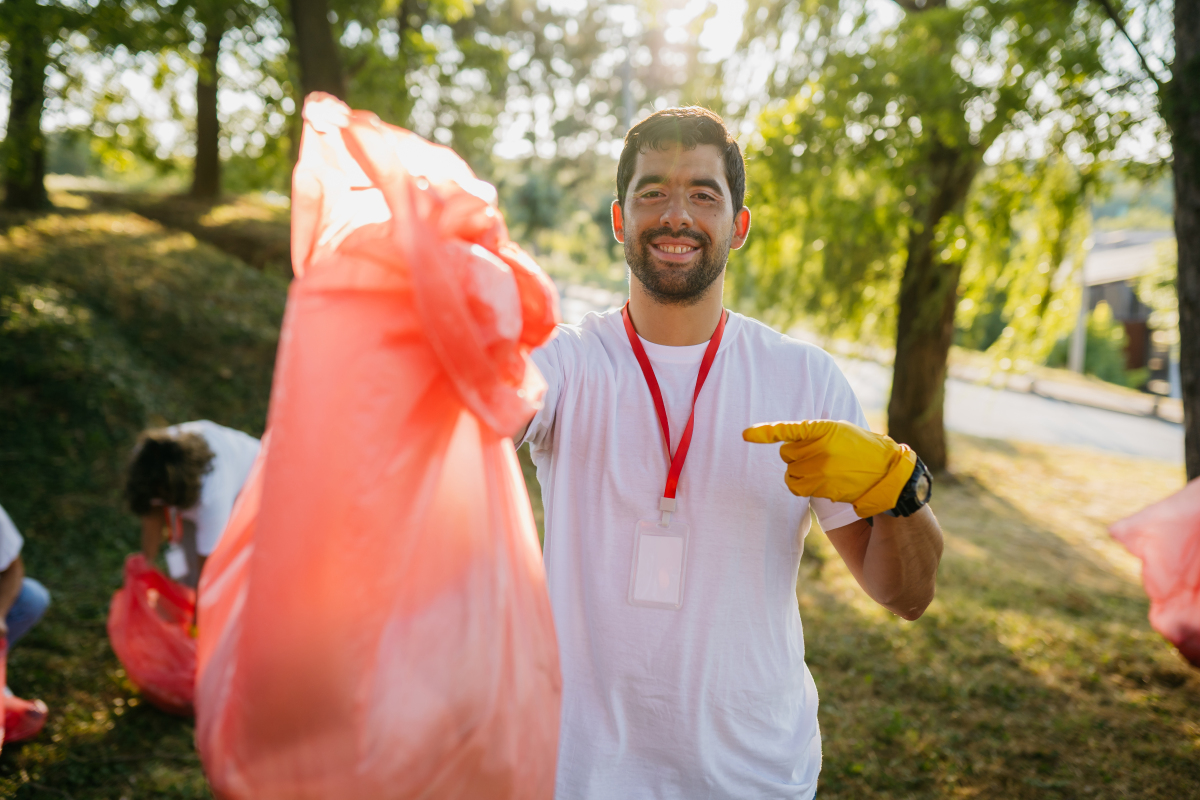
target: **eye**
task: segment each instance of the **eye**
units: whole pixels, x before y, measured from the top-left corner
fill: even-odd
[[[662,192],[656,189],[652,189],[644,192],[639,195],[640,197],[645,198],[650,198],[662,196]]]

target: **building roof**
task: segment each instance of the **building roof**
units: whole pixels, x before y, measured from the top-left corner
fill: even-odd
[[[1139,277],[1152,269],[1158,260],[1160,243],[1174,238],[1173,232],[1161,230],[1120,230],[1116,231],[1099,232],[1094,235],[1094,243],[1085,260],[1084,267],[1084,283],[1090,286],[1124,281]]]

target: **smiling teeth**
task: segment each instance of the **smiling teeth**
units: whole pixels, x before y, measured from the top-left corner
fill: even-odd
[[[675,254],[682,254],[690,252],[696,248],[688,246],[676,245],[659,245],[659,248],[665,252]]]

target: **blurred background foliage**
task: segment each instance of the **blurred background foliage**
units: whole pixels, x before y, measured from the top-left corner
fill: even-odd
[[[1094,222],[1146,228],[1170,222],[1170,193],[1159,176],[1164,132],[1145,103],[1128,102],[1147,85],[1134,78],[1099,5],[1075,2],[1059,10],[1038,2],[884,3],[861,0],[755,0],[739,11],[737,43],[720,51],[702,45],[721,3],[536,2],[529,0],[329,0],[329,14],[351,103],[458,150],[480,174],[498,184],[512,231],[561,279],[620,289],[625,269],[607,228],[614,157],[629,121],[667,103],[700,102],[723,112],[739,132],[748,155],[755,236],[731,264],[728,302],[784,327],[801,321],[828,334],[886,343],[896,330],[900,279],[914,246],[958,272],[954,342],[1018,364],[1041,364],[1072,324],[1084,244]],[[196,153],[196,91],[210,29],[219,35],[219,144],[223,192],[288,191],[302,95],[289,6],[276,0],[125,0],[83,25],[54,27],[48,38],[46,172],[99,177],[130,189],[186,190]],[[937,163],[956,153],[963,189],[936,183]],[[1152,3],[1130,4],[1126,12],[1148,30],[1162,12]],[[1118,146],[1131,131],[1141,138],[1141,150]],[[1122,166],[1132,160],[1143,166],[1136,180]],[[939,205],[938,191],[962,195]]]
[[[628,3],[576,0],[60,0],[54,14],[5,2],[0,25],[12,99],[44,94],[44,108],[10,114],[7,138],[10,207],[43,204],[28,177],[39,171],[96,177],[124,190],[188,193],[202,200],[256,192],[286,196],[300,128],[304,54],[316,52],[295,20],[315,18],[333,47],[324,57],[346,101],[457,150],[482,177],[496,183],[513,233],[560,281],[620,290],[625,280],[622,253],[608,231],[615,159],[627,126],[654,109],[681,103],[702,103],[724,114],[746,151],[754,234],[730,263],[726,302],[786,330],[793,325],[894,349],[896,364],[889,428],[942,465],[941,389],[951,344],[987,352],[998,369],[1024,371],[1045,363],[1074,323],[1081,298],[1079,275],[1094,229],[1169,225],[1171,197],[1163,182],[1171,145],[1155,98],[1159,86],[1114,24],[1170,62],[1170,6],[1150,0],[1049,4],[1036,0],[658,0]],[[15,66],[27,56],[46,63],[42,84]],[[34,49],[18,32],[37,28],[41,37]]]

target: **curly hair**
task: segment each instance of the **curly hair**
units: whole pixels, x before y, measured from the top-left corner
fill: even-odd
[[[151,429],[142,432],[135,446],[127,469],[124,494],[129,507],[137,515],[145,515],[156,507],[169,506],[185,509],[192,507],[199,501],[203,476],[210,471],[214,454],[203,437],[195,433],[173,434],[166,429]]]

